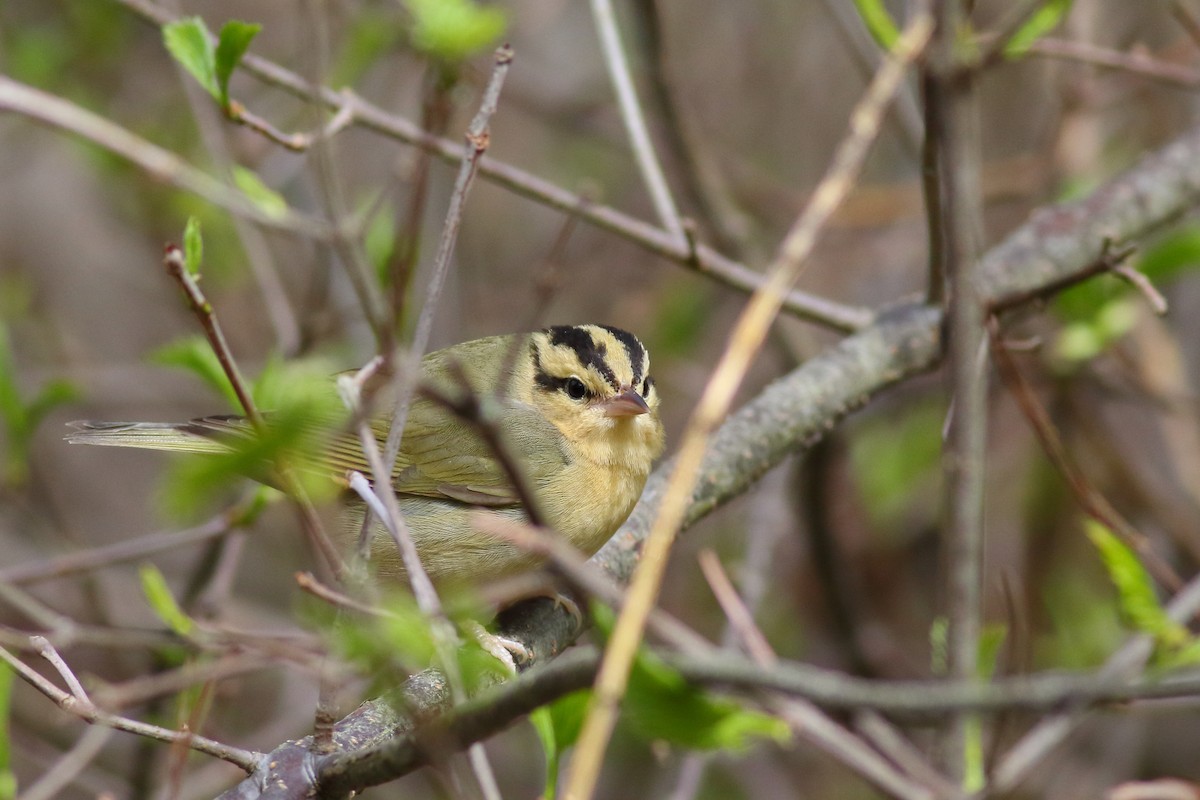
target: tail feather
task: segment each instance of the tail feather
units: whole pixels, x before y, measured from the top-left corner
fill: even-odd
[[[232,437],[248,435],[251,431],[249,424],[243,419],[235,417],[207,417],[184,423],[167,423],[80,421],[68,423],[74,430],[65,437],[68,443],[138,448],[191,453],[225,454],[232,449],[228,441]]]

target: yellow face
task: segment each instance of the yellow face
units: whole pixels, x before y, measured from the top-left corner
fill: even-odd
[[[650,356],[637,337],[620,329],[598,325],[555,326],[533,334],[529,345],[532,386],[531,402],[575,447],[578,455],[597,464],[644,472],[663,449],[664,433],[658,414],[659,398],[649,374]]]

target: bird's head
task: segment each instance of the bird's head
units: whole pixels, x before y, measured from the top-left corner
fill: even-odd
[[[553,326],[533,334],[530,339],[529,354],[532,378],[532,402],[573,444],[582,457],[605,465],[621,465],[644,473],[663,449],[664,434],[658,411],[659,397],[649,373],[650,357],[645,347],[634,335],[613,326],[589,325]]]

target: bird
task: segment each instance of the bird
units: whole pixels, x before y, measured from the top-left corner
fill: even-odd
[[[437,397],[470,396],[491,399],[490,424],[513,462],[518,463],[542,522],[585,555],[592,556],[626,520],[641,495],[654,460],[664,451],[665,437],[648,351],[635,335],[607,324],[556,325],[529,333],[500,335],[460,343],[428,354],[421,361],[421,391],[412,399],[391,481],[425,572],[435,585],[476,587],[538,569],[545,558],[489,531],[479,515],[499,517],[502,523],[528,523],[532,517],[499,457],[474,424],[461,418]],[[199,453],[230,452],[256,430],[246,418],[221,415],[174,423],[78,421],[67,438],[68,442]],[[307,465],[344,484],[350,469],[370,475],[359,438],[343,427],[324,437],[323,448]],[[371,563],[382,580],[409,581],[393,539],[378,521],[372,534]],[[343,546],[358,538],[365,505],[347,490],[347,512],[337,538]],[[370,425],[382,449],[391,405],[386,392],[378,392]],[[251,477],[270,484],[269,468]]]

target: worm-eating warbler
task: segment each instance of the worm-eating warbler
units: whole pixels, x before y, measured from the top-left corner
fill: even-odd
[[[659,398],[649,374],[649,355],[640,341],[630,333],[606,325],[555,326],[535,333],[491,337],[462,343],[429,354],[422,360],[423,384],[446,394],[461,393],[463,377],[477,396],[502,398],[493,422],[506,448],[520,464],[545,522],[582,552],[592,555],[627,518],[643,489],[651,464],[663,449],[664,433],[658,414]],[[472,514],[489,513],[524,522],[526,516],[499,460],[473,427],[430,398],[419,394],[411,404],[392,481],[424,567],[435,583],[479,583],[511,575],[536,567],[542,559],[472,525]],[[207,417],[184,423],[74,423],[78,430],[67,437],[71,442],[191,452],[223,452],[233,437],[245,437],[252,430],[243,418]],[[340,431],[326,438],[326,451],[315,461],[336,480],[352,469],[370,475],[358,438]],[[380,574],[404,580],[404,571],[391,538],[377,522],[372,554]],[[344,537],[356,538],[363,515],[359,502],[341,532]],[[381,443],[386,436],[386,422],[377,418],[372,425]]]

